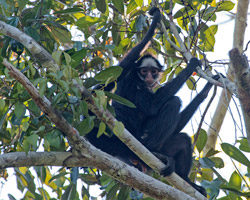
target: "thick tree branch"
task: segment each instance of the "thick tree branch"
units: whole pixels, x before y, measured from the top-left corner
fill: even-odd
[[[230,60],[231,58],[232,67],[234,70],[235,75],[235,79],[239,96],[239,98],[244,119],[247,136],[249,145],[250,145],[250,100],[249,102],[250,96],[250,74],[249,65],[247,59],[245,55],[241,54],[238,48],[234,48],[229,52]]]
[[[26,153],[22,152],[10,153],[0,155],[0,164],[1,168],[13,167],[32,166],[55,166],[76,167],[91,166],[96,167],[100,169],[121,182],[127,184],[140,191],[152,197],[161,200],[163,199],[178,200],[186,199],[191,200],[195,200],[186,194],[167,185],[141,172],[135,168],[128,165],[115,158],[98,150],[96,154],[95,152],[95,157],[87,157],[83,155],[75,156],[70,152],[29,152],[27,156]]]

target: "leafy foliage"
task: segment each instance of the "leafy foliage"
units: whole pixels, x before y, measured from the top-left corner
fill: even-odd
[[[21,84],[12,78],[2,64],[3,58],[7,58],[18,69],[39,89],[40,95],[51,99],[53,107],[60,111],[67,121],[73,125],[83,135],[88,134],[94,126],[99,127],[98,135],[107,134],[106,125],[95,117],[89,115],[87,104],[82,98],[74,83],[90,88],[98,83],[108,84],[116,81],[121,72],[121,68],[114,65],[142,38],[147,29],[149,19],[146,14],[151,1],[133,0],[57,1],[47,0],[39,1],[17,0],[13,1],[3,0],[0,4],[0,18],[8,24],[17,28],[33,38],[49,52],[60,67],[60,71],[51,71],[35,61],[33,55],[22,44],[11,38],[0,35],[0,45],[1,49],[0,62],[0,141],[1,153],[22,151],[27,153],[38,150],[51,151],[68,151],[69,145],[62,132],[56,129],[46,116],[35,103]],[[105,174],[96,169],[86,168],[80,169],[76,168],[68,169],[62,167],[56,171],[48,167],[14,168],[18,188],[24,195],[23,199],[91,199],[88,186],[97,184],[101,186],[102,194],[107,199],[151,199],[112,179]],[[214,51],[215,37],[218,27],[215,23],[218,12],[232,10],[234,4],[230,1],[185,1],[175,0],[170,7],[170,1],[161,1],[161,6],[167,14],[172,15],[177,29],[183,40],[194,56],[202,58],[204,52],[210,52]],[[211,151],[201,159],[203,149],[207,139],[206,131],[201,130],[196,145],[199,156],[194,159],[194,168],[190,176],[193,180],[197,179],[207,190],[211,199],[216,199],[221,190],[226,195],[220,199],[240,199],[244,197],[250,198],[249,191],[246,187],[247,183],[237,170],[233,172],[229,181],[225,180],[217,170],[224,168],[224,161],[215,155],[219,152]],[[164,74],[164,80],[169,80],[175,75],[179,73],[185,65],[180,58],[178,50],[173,47],[164,35],[158,32],[148,52],[161,54],[164,62],[168,66]],[[246,138],[239,140],[239,149],[234,146],[225,143],[221,144],[222,150],[231,158],[246,166],[249,171],[250,162],[243,152],[250,152],[249,145]],[[95,90],[95,103],[101,107],[113,111],[108,103],[112,99],[131,107],[135,107],[132,103],[112,93]],[[125,127],[118,121],[113,132],[120,134]],[[179,46],[177,40],[172,32],[168,31],[168,36],[172,43]],[[193,76],[187,83],[189,89],[195,89]],[[170,22],[168,16],[164,15],[163,21],[168,29]],[[8,173],[4,168],[1,174],[2,178],[7,179]],[[170,13],[171,6],[177,9],[176,13]],[[78,190],[79,180],[86,184],[81,184],[81,191]],[[34,177],[38,177],[40,183],[35,182]],[[13,192],[9,197],[15,199]],[[249,172],[245,177],[249,180]],[[216,179],[212,174],[218,175]]]

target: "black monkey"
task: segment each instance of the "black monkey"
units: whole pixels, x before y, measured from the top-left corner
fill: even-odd
[[[212,84],[208,82],[204,88],[184,110],[180,113],[181,101],[175,94],[181,87],[201,63],[198,59],[192,58],[185,69],[175,78],[161,87],[158,83],[161,77],[161,72],[163,67],[156,58],[151,55],[146,55],[139,59],[140,54],[145,46],[152,38],[157,25],[160,21],[161,16],[160,11],[156,8],[152,8],[149,13],[153,15],[153,21],[146,35],[142,41],[130,51],[126,57],[119,64],[123,69],[122,74],[117,81],[117,87],[116,94],[129,100],[135,104],[136,108],[130,108],[114,101],[112,105],[115,109],[117,119],[122,122],[125,126],[137,139],[166,164],[166,168],[162,171],[162,175],[169,175],[174,171],[201,193],[206,195],[206,190],[202,187],[197,185],[189,180],[188,175],[192,165],[192,155],[191,140],[189,136],[180,132],[192,116],[202,101],[206,98],[208,93],[212,86]],[[115,136],[108,137],[103,134],[98,140],[96,137],[96,131],[95,129],[86,136],[92,144],[104,151],[114,156],[118,157],[127,162],[129,158],[138,159],[138,157],[124,144]]]

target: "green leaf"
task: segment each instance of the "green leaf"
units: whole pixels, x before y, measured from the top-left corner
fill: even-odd
[[[98,17],[85,16],[81,18],[78,20],[77,19],[76,25],[81,28],[88,28],[88,27],[93,25],[101,21],[102,20]]]
[[[105,13],[106,9],[107,9],[106,5],[106,1],[104,0],[95,0],[96,7],[100,12]]]
[[[200,158],[199,161],[203,168],[211,168],[215,166],[215,164],[211,159],[204,157],[205,158]]]
[[[68,67],[70,65],[71,59],[70,55],[68,54],[69,53],[63,52],[65,58],[66,64]]]
[[[62,200],[68,200],[75,199],[76,195],[76,184],[70,184],[66,189],[62,196]]]
[[[212,31],[214,35],[217,33],[218,29],[218,25],[212,25],[209,27],[211,31]]]
[[[180,17],[183,17],[183,15],[188,13],[189,16],[193,11],[190,7],[184,7],[186,8],[182,8],[175,13],[173,17],[175,18],[173,19],[176,19]]]
[[[34,147],[37,148],[37,143],[39,136],[36,134],[32,134],[32,135],[27,137],[26,140],[26,141]]]
[[[228,185],[233,188],[238,190],[242,190],[241,189],[242,180],[239,174],[235,171],[234,171],[231,176],[229,181]]]
[[[3,108],[5,105],[6,104],[4,99],[0,99],[0,108]]]
[[[203,32],[201,32],[201,45],[198,46],[204,51],[213,51],[214,49],[215,39],[213,29],[214,31],[214,27],[209,27]]]
[[[234,199],[239,200],[237,199],[241,200],[243,198],[238,198],[236,197],[240,197],[244,196],[248,198],[249,198],[250,194],[249,196],[249,192],[246,192],[244,193],[236,189],[225,185],[221,185],[220,188],[224,190],[226,190],[232,192],[238,196],[234,197],[236,196],[233,197],[229,194],[228,198],[224,200],[230,200]],[[221,199],[219,200],[223,200],[225,199]]]
[[[106,68],[106,69],[102,71],[97,74],[96,75],[94,78],[99,81],[100,81],[101,84],[105,84],[107,81],[108,79],[109,81],[109,83],[115,80],[120,76],[122,72],[122,68],[118,66],[110,66],[112,67]]]
[[[136,4],[135,0],[131,0],[128,5],[127,8],[127,14],[131,13],[133,11],[137,8],[137,4]]]
[[[132,108],[136,108],[136,106],[130,101],[122,97],[112,93],[105,91],[105,95],[110,98],[121,104]]]
[[[52,54],[53,59],[55,60],[58,65],[61,65],[61,61],[62,53],[64,53],[60,50],[56,51],[55,50]]]
[[[116,120],[115,125],[113,129],[114,134],[115,132],[115,135],[122,135],[124,131],[125,128],[122,122],[117,121]]]
[[[46,90],[47,86],[47,80],[46,79],[42,79],[41,81],[40,79],[39,86],[39,93],[42,97],[43,96]]]
[[[53,180],[55,180],[61,178],[61,177],[65,177],[66,174],[67,176],[68,172],[62,172],[60,173],[59,174],[52,177],[49,181],[50,184]]]
[[[196,88],[196,83],[195,85],[196,82],[194,78],[193,77],[189,77],[189,78],[186,82],[187,85],[190,90],[195,90]]]
[[[124,14],[124,5],[123,0],[112,0],[112,2],[114,5],[118,10],[121,14]]]
[[[74,53],[71,57],[72,60],[71,65],[73,68],[79,65],[83,59],[84,58],[86,57],[87,51],[85,48],[82,49]]]
[[[115,184],[111,189],[110,187],[110,191],[109,189],[107,196],[107,199],[111,199],[109,200],[113,199],[117,199],[115,198],[120,186],[119,184]]]
[[[85,117],[88,116],[88,106],[85,100],[83,100],[81,101],[79,107],[80,105],[80,110],[81,112]]]
[[[215,150],[212,148],[207,152],[206,157],[210,157],[215,155],[219,153],[219,151],[217,150]]]
[[[62,89],[66,92],[69,90],[69,87],[67,82],[63,80],[58,80],[58,82]]]
[[[129,187],[127,185],[123,185],[119,191],[119,193],[117,197],[118,200],[121,200],[128,199],[130,190],[129,191]]]
[[[233,2],[229,1],[220,1],[222,2],[218,2],[216,5],[218,6],[218,10],[217,8],[216,12],[225,11],[231,11],[234,7],[235,4]]]
[[[34,115],[37,117],[40,116],[41,112],[41,110],[40,109],[34,101],[35,100],[30,100],[28,103],[28,108],[32,113]]]
[[[49,143],[50,146],[54,147],[59,150],[61,145],[61,133],[57,130],[56,129],[46,134],[45,138]]]
[[[250,152],[250,148],[247,138],[244,138],[238,141],[240,144],[239,149],[246,152]]]
[[[140,7],[144,6],[143,5],[143,0],[135,0],[136,4]]]
[[[230,144],[226,143],[222,143],[221,146],[223,151],[229,156],[239,162],[247,166],[248,167],[250,167],[250,162],[246,156],[238,149],[234,146]]]
[[[98,138],[105,132],[106,128],[106,124],[103,122],[101,122],[99,126],[98,133],[97,134],[97,138]]]
[[[17,118],[20,118],[24,116],[26,108],[25,110],[25,108],[23,104],[22,103],[18,101],[19,102],[15,103],[15,107],[14,112]]]
[[[224,167],[224,163],[222,159],[219,157],[212,157],[210,158],[212,162],[213,161],[215,163],[215,167],[220,169]]]
[[[207,141],[207,135],[205,130],[201,129],[196,143],[197,150],[198,150],[200,154],[203,149]]]
[[[80,134],[81,135],[85,135],[91,131],[94,127],[94,121],[95,117],[93,116],[91,116],[86,118],[80,123],[79,130],[78,130]]]
[[[142,15],[140,15],[136,20],[136,25],[135,23],[136,27],[137,32],[138,31],[142,31],[143,29],[143,27],[147,26],[146,23],[146,17]]]
[[[53,14],[70,14],[79,12],[83,11],[81,8],[77,7],[73,8],[70,8],[63,10],[58,11]]]
[[[62,26],[61,27],[49,26],[51,28],[51,32],[55,38],[57,38],[60,42],[65,43],[71,42],[71,37],[72,39],[71,32],[69,30]]]
[[[38,42],[39,40],[40,42],[40,36],[38,32],[36,30],[31,27],[24,27],[24,32]]]

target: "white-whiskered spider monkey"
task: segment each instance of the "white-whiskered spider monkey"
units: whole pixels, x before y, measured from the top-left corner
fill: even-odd
[[[160,12],[158,8],[151,8],[150,13],[154,17],[151,25],[142,41],[131,50],[119,64],[124,69],[117,81],[117,89],[115,93],[133,102],[136,108],[131,108],[113,101],[112,105],[115,109],[116,116],[117,120],[123,122],[126,128],[132,134],[145,146],[166,164],[166,168],[162,171],[162,175],[167,176],[175,172],[201,193],[206,196],[206,192],[204,188],[190,181],[188,177],[192,164],[192,150],[190,137],[186,134],[180,132],[190,119],[199,106],[206,97],[213,84],[207,83],[204,88],[182,112],[180,112],[181,102],[180,98],[175,95],[181,87],[187,80],[201,63],[198,59],[192,58],[185,69],[169,82],[162,86],[158,85],[160,80],[163,67],[156,58],[151,55],[146,55],[140,58],[140,54],[146,45],[152,38],[158,23],[160,22],[161,16]],[[86,136],[92,144],[104,151],[123,160],[130,164],[129,159],[136,160],[140,159],[123,143],[115,136],[108,137],[104,135],[97,139],[96,136],[96,131],[95,129]],[[216,79],[219,77],[213,77]]]

